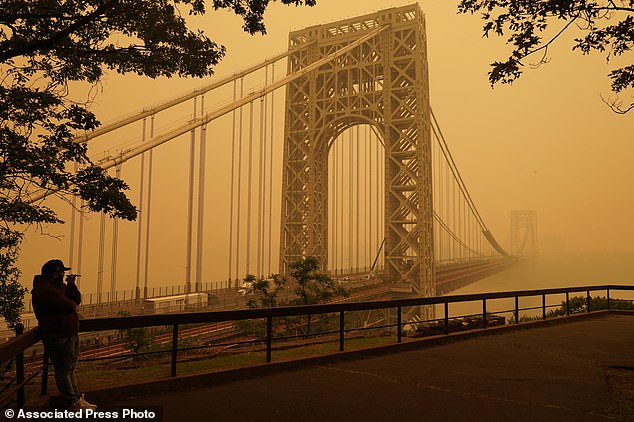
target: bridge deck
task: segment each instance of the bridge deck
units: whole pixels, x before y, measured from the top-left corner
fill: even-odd
[[[610,391],[618,393],[619,384],[614,384],[615,375],[627,374],[634,383],[634,343],[633,314],[604,314],[548,326],[489,335],[443,345],[358,360],[328,364],[251,379],[243,379],[225,384],[108,404],[127,407],[160,406],[164,410],[164,421],[186,421],[206,419],[229,421],[303,421],[368,420],[482,421],[501,420],[528,421],[607,421],[611,402]],[[634,392],[630,386],[630,399]]]

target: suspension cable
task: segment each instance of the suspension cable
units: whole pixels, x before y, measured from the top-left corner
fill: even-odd
[[[79,218],[79,222],[78,245],[78,250],[77,257],[78,259],[76,268],[77,274],[81,274],[82,263],[83,251],[83,241],[84,223],[84,219],[82,214],[80,212]],[[83,209],[84,205],[84,200],[82,199],[80,203],[80,209]],[[78,288],[81,288],[81,276],[77,282]]]
[[[458,169],[453,159],[453,157],[449,149],[433,111],[430,108],[430,113],[432,117],[434,125],[432,125],[432,129],[436,138],[447,161],[450,169],[455,179],[459,182],[461,190],[466,198],[471,209],[483,230],[486,230],[486,226],[477,209],[469,193]]]
[[[455,233],[442,219],[434,210],[434,218],[438,223],[441,228],[446,232],[448,236],[454,239],[458,244],[471,251],[477,255],[483,255],[470,247],[461,239]]]
[[[100,216],[100,225],[98,253],[98,260],[97,283],[97,303],[101,304],[102,300],[103,276],[104,268],[104,260],[105,238],[105,213],[101,211]]]
[[[272,64],[313,44],[317,40],[313,40],[304,44],[296,46],[296,48],[288,49],[286,51],[255,65],[238,72],[207,85],[194,90],[187,94],[154,106],[144,109],[132,116],[124,118],[97,129],[92,132],[74,137],[74,143],[85,143],[92,139],[110,132],[122,127],[158,113],[167,109],[204,94],[215,89],[235,81],[268,65]]]
[[[331,208],[332,232],[331,240],[333,245],[332,252],[332,260],[330,263],[330,267],[335,275],[337,274],[337,265],[338,261],[337,257],[338,251],[338,202],[339,196],[338,192],[339,174],[338,170],[339,166],[338,145],[335,143],[332,147],[333,150],[332,155],[332,166],[334,170],[333,176],[329,181],[332,187],[333,197],[333,201],[331,201]]]
[[[239,130],[238,167],[237,171],[238,177],[237,202],[237,217],[236,246],[236,281],[238,284],[239,278],[240,241],[241,217],[241,195],[242,173],[242,155],[243,133],[243,108],[240,106],[239,113]],[[243,77],[240,81],[240,95],[242,98],[243,92],[243,84],[244,80]]]
[[[252,200],[252,167],[253,155],[252,157],[253,149],[253,102],[249,102],[249,135],[248,160],[247,193],[247,208],[246,231],[246,274],[250,275],[250,254],[252,246],[250,241],[251,237],[251,224],[252,214],[251,210]]]
[[[356,210],[357,208],[356,217],[356,246],[355,248],[356,252],[356,272],[359,272],[359,253],[361,248],[360,239],[360,182],[360,143],[359,139],[360,135],[359,127],[357,124],[356,129],[356,160],[353,164],[356,168]]]
[[[74,254],[75,238],[75,226],[77,209],[76,208],[76,204],[77,196],[73,194],[71,204],[71,215],[70,232],[69,259],[68,261],[71,268],[73,267]],[[76,173],[79,165],[75,162],[74,168],[74,172]]]
[[[143,296],[146,300],[148,291],[149,267],[149,258],[151,245],[150,242],[151,214],[152,180],[153,182],[153,150],[150,150],[148,157],[148,187],[147,200],[146,223],[146,249],[144,267],[144,291]],[[150,121],[150,138],[153,137],[154,131],[155,115],[152,115]]]
[[[263,96],[263,109],[260,118],[263,123],[261,123],[263,140],[263,151],[261,151],[261,156],[260,161],[262,168],[260,180],[261,192],[261,205],[258,217],[261,234],[261,238],[258,243],[260,248],[259,259],[261,267],[259,275],[264,276],[265,272],[265,250],[266,226],[266,198],[267,186],[266,182],[267,166],[267,143],[268,139],[267,134],[268,100],[268,96]],[[265,85],[268,85],[268,65],[265,69]]]
[[[353,272],[352,268],[353,268],[353,220],[352,222],[353,214],[353,206],[352,195],[354,188],[352,178],[353,180],[353,167],[352,162],[353,156],[353,131],[349,129],[348,134],[348,158],[347,162],[351,163],[349,167],[348,176],[348,187],[349,191],[348,204],[348,220],[347,224],[349,228],[348,233],[348,248],[349,252],[348,257],[349,259],[348,264],[349,272]]]
[[[228,283],[230,288],[232,277],[233,235],[233,224],[234,202],[234,191],[235,169],[235,163],[236,117],[236,111],[232,110],[232,130],[231,165],[230,198],[229,238],[228,275]],[[233,89],[233,100],[236,100],[237,81],[234,80]]]
[[[316,61],[261,90],[255,91],[239,100],[220,108],[202,115],[179,127],[156,137],[153,137],[144,144],[120,152],[117,156],[104,158],[95,164],[101,168],[107,169],[124,162],[192,130],[224,115],[286,85],[287,84],[308,74],[325,64],[339,57],[384,31],[390,25],[385,25],[374,30],[362,37],[321,59]],[[29,198],[28,203],[35,202],[57,192],[57,189],[41,189],[32,193]]]
[[[499,244],[495,239],[492,233],[488,230],[473,201],[467,189],[465,184],[452,156],[433,111],[430,108],[430,112],[433,121],[432,130],[437,140],[453,174],[455,179],[459,186],[466,200],[468,205],[477,221],[481,229],[482,235],[494,249],[504,256],[508,256],[508,254]]]
[[[206,158],[206,125],[201,126],[199,142],[199,159],[198,204],[197,237],[196,259],[195,286],[195,291],[199,292],[202,281],[203,247],[204,246],[203,239],[204,212],[205,204],[205,180]],[[201,113],[204,113],[204,95],[201,95]]]
[[[258,160],[258,182],[257,225],[257,246],[256,250],[257,276],[261,277],[263,272],[262,267],[261,255],[262,253],[262,230],[263,188],[263,150],[265,150],[265,128],[264,123],[266,120],[264,116],[264,100],[266,96],[260,98],[260,116],[259,120],[260,122]],[[265,85],[267,84],[268,80],[266,80]]]
[[[111,301],[116,300],[115,291],[116,293],[117,261],[118,255],[119,219],[115,217],[112,221],[113,222],[112,243],[111,270],[111,275],[110,291]],[[121,166],[116,166],[116,175],[115,177],[119,179],[121,175]]]
[[[192,255],[193,231],[193,211],[194,189],[194,178],[195,156],[195,128],[193,128],[190,133],[189,171],[188,196],[188,207],[186,235],[186,254],[185,293],[191,293],[191,277]],[[197,111],[197,98],[194,98],[193,107],[193,115],[196,119]]]
[[[369,265],[371,260],[372,250],[373,230],[372,211],[373,207],[372,198],[372,174],[373,176],[372,167],[372,149],[373,145],[371,142],[371,135],[369,127],[366,126],[365,131],[365,141],[368,148],[368,155],[366,160],[367,180],[366,202],[369,206],[367,207],[368,211],[367,235],[368,251],[367,259]],[[378,215],[378,208],[377,210],[377,217]]]
[[[269,190],[269,223],[268,252],[268,263],[269,273],[272,272],[271,264],[272,260],[272,234],[273,194],[273,164],[274,130],[274,107],[275,91],[271,91],[271,110],[270,137],[271,141],[270,156]],[[275,63],[272,63],[271,79],[271,83],[275,83]]]
[[[137,242],[137,257],[136,280],[136,299],[138,300],[140,296],[140,272],[141,264],[142,242],[142,224],[145,211],[143,203],[144,199],[144,184],[145,162],[145,154],[141,154],[141,159],[140,181],[139,208],[138,231]],[[146,120],[144,117],[142,128],[142,142],[145,142],[146,128]]]

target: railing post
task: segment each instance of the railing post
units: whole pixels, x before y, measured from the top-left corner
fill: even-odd
[[[569,293],[570,292],[566,291],[566,315],[569,316],[570,314],[569,294]]]
[[[445,301],[444,304],[444,316],[445,330],[445,334],[449,334],[449,325],[448,306],[448,301]]]
[[[340,311],[339,316],[339,349],[340,351],[344,351],[344,321],[345,323],[344,315],[344,311]]]
[[[543,294],[542,295],[542,319],[546,319],[546,297],[545,293]]]
[[[48,366],[49,357],[46,351],[46,349],[43,354],[43,360],[41,385],[41,389],[40,394],[45,396],[48,392],[48,374],[49,364]]]
[[[16,355],[16,384],[19,385],[23,383],[25,378],[24,365],[24,352],[20,352],[20,353]],[[20,386],[17,391],[17,404],[18,408],[23,408],[25,403],[25,391],[24,386]],[[19,336],[23,334],[24,326],[20,323],[15,327],[16,336]]]
[[[519,297],[517,296],[515,296],[515,320],[516,324],[519,324]]]
[[[487,319],[486,315],[487,311],[486,302],[486,298],[483,298],[482,309],[482,318],[483,328],[487,329]]]
[[[178,354],[178,333],[179,329],[178,324],[174,324],[173,327],[172,341],[171,366],[171,376],[174,377],[176,376],[177,352]]]
[[[591,303],[590,292],[588,289],[587,292],[586,303],[587,313],[590,313],[591,311],[590,306],[591,308]]]
[[[269,363],[271,362],[272,336],[272,317],[268,315],[267,320],[266,345],[266,362]]]
[[[402,332],[401,328],[402,322],[402,307],[398,305],[397,310],[397,342],[400,343],[402,342]]]
[[[610,290],[611,289],[607,288],[607,309],[610,310]]]

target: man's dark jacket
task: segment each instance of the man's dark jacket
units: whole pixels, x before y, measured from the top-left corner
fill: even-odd
[[[43,338],[52,338],[67,337],[78,333],[79,327],[79,318],[76,308],[81,302],[81,294],[75,284],[66,285],[62,280],[58,282],[51,278],[35,275],[33,283],[32,298],[33,308],[39,325],[40,333]]]

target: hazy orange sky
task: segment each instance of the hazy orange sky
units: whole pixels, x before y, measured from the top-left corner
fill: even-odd
[[[481,20],[476,16],[456,15],[457,2],[419,1],[426,18],[431,104],[471,195],[487,225],[503,245],[509,246],[510,210],[535,209],[538,213],[541,252],[623,252],[634,256],[634,221],[634,199],[629,185],[634,178],[634,114],[617,115],[601,102],[600,95],[610,95],[608,75],[610,68],[601,55],[583,56],[570,50],[571,33],[550,49],[550,62],[536,70],[527,69],[522,78],[511,86],[490,87],[487,78],[489,62],[506,57],[508,49],[501,41],[481,38]],[[288,46],[288,31],[412,3],[408,2],[318,0],[317,6],[296,8],[273,3],[266,14],[267,36],[250,36],[242,32],[240,19],[227,12],[209,12],[207,16],[194,20],[209,36],[227,47],[227,56],[216,68],[216,76],[228,75],[283,51]],[[155,284],[176,284],[182,282],[185,220],[174,215],[184,207],[188,136],[156,150],[157,179],[155,185],[157,199],[162,205],[152,210],[157,226],[153,236],[161,245],[152,246],[153,268],[152,279]],[[200,86],[209,81],[169,79],[150,79],[109,74],[104,79],[94,104],[94,111],[103,123]],[[68,227],[46,227],[46,233],[64,237],[60,240],[31,233],[24,244],[20,265],[26,285],[44,260],[54,257],[68,258]],[[120,251],[120,287],[131,288],[136,256],[136,225],[122,230],[122,242],[128,248]],[[228,133],[208,133],[208,184],[213,185],[215,171],[225,171],[213,161],[216,156],[214,148],[229,149],[230,137]],[[227,267],[224,259],[211,240],[206,248],[205,277],[216,277],[216,269]],[[84,263],[86,278],[94,279],[94,259],[98,232],[92,228],[84,241],[88,257]],[[210,221],[227,208],[209,198],[205,217]],[[124,167],[123,176],[136,189],[138,176]],[[280,95],[276,100],[280,109],[284,99]],[[218,234],[208,225],[210,238]],[[138,192],[130,194],[135,203]]]

